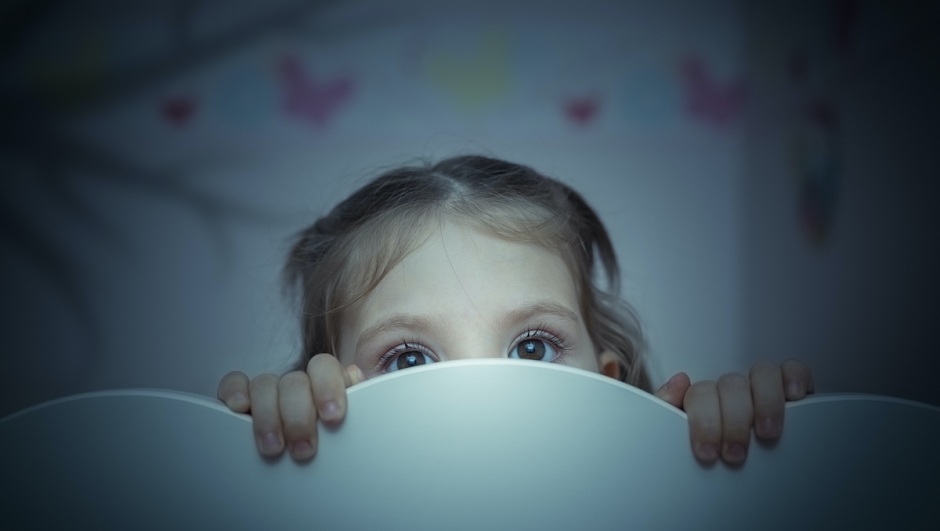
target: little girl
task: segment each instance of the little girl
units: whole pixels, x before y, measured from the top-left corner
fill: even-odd
[[[643,355],[644,343],[634,310],[619,296],[619,268],[609,236],[595,212],[576,191],[527,167],[480,156],[462,156],[423,166],[399,168],[377,177],[300,234],[285,269],[287,285],[298,290],[302,304],[303,357],[297,369],[280,377],[269,373],[250,379],[240,371],[227,374],[219,384],[218,397],[235,412],[251,412],[257,446],[263,455],[275,456],[287,446],[296,460],[310,459],[316,452],[318,418],[335,425],[346,416],[346,388],[374,376],[419,365],[449,360],[497,356],[564,364],[603,374],[652,393]],[[781,436],[785,400],[797,400],[814,391],[813,378],[804,364],[790,360],[779,366],[756,364],[747,376],[731,373],[717,380],[692,383],[684,372],[675,375],[653,394],[688,414],[693,453],[702,462],[744,463],[754,427],[757,436],[769,441]]]

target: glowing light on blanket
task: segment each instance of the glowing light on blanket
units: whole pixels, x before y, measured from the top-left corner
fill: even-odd
[[[377,378],[349,389],[349,415],[340,429],[319,428],[320,450],[311,463],[298,465],[287,456],[268,462],[256,452],[249,416],[233,414],[214,399],[172,391],[148,390],[107,391],[70,397],[31,408],[0,421],[0,527],[126,529],[338,529],[478,530],[663,529],[940,529],[940,455],[934,449],[940,434],[940,409],[898,399],[861,395],[822,395],[787,405],[784,435],[773,449],[753,443],[747,463],[740,469],[701,466],[691,456],[685,414],[646,394],[601,376],[561,366],[514,360],[471,360],[428,365]]]

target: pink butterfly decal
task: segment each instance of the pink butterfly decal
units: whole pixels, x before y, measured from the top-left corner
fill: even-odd
[[[601,104],[601,98],[594,96],[586,96],[582,97],[571,97],[566,100],[563,105],[564,111],[567,117],[576,124],[581,126],[585,126],[594,120],[599,111]]]
[[[160,112],[166,120],[175,126],[182,126],[195,114],[197,103],[196,98],[191,96],[179,96],[166,99],[160,106]]]
[[[351,79],[344,77],[327,82],[318,81],[311,76],[306,75],[301,64],[296,58],[289,57],[282,60],[280,67],[280,76],[285,92],[285,111],[292,115],[317,126],[324,126],[340,106],[353,94],[353,83]]]
[[[686,91],[686,109],[689,114],[710,124],[718,126],[725,125],[735,120],[740,114],[746,101],[746,87],[742,81],[733,82],[725,86],[718,85],[713,79],[700,59],[696,58],[687,59],[682,68],[682,76]]]

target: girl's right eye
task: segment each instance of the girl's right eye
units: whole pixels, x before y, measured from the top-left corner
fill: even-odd
[[[380,363],[385,372],[393,372],[399,370],[418,366],[434,362],[435,361],[432,357],[411,345],[405,344],[389,352]]]

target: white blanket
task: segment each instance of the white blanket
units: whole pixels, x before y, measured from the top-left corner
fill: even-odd
[[[256,452],[250,417],[232,413],[215,399],[173,391],[133,389],[76,395],[30,408],[0,421],[0,529],[288,529],[465,530],[738,529],[940,529],[940,408],[897,399],[866,395],[821,395],[787,405],[783,438],[772,448],[753,442],[745,465],[737,470],[720,463],[710,468],[698,464],[691,454],[686,414],[647,394],[608,378],[563,366],[514,360],[451,361],[398,372],[350,388],[348,417],[339,429],[319,428],[319,452],[309,464],[297,464],[287,455],[268,461]]]

